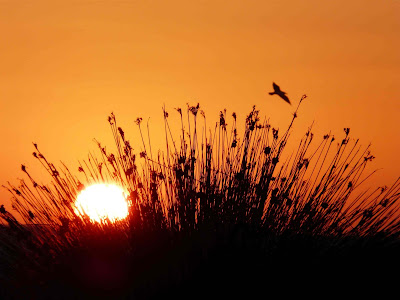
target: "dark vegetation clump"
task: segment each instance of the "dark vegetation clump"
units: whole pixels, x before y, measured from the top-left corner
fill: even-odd
[[[371,175],[364,172],[373,157],[369,150],[350,137],[350,129],[345,127],[343,136],[336,138],[329,134],[317,139],[309,128],[291,155],[283,156],[300,103],[286,131],[282,132],[260,118],[259,111],[254,107],[246,117],[243,136],[239,137],[235,112],[230,118],[225,110],[221,112],[214,130],[208,132],[205,115],[199,106],[187,106],[187,116],[181,108],[176,109],[182,125],[179,133],[171,131],[168,112],[164,110],[166,148],[155,155],[142,129],[142,118],[135,119],[141,138],[140,151],[135,150],[112,114],[108,117],[117,150],[112,154],[98,142],[99,155],[90,154],[87,160],[80,163],[76,173],[69,170],[67,166],[57,167],[46,159],[35,143],[33,155],[51,175],[53,181],[46,185],[38,183],[29,173],[26,166],[20,167],[26,176],[17,186],[10,184],[6,187],[12,195],[12,213],[0,206],[1,227],[0,232],[0,298],[31,299],[87,299],[91,298],[132,299],[166,296],[192,298],[198,295],[227,297],[241,291],[258,294],[279,291],[313,289],[350,283],[386,280],[389,268],[398,268],[400,182],[396,181],[390,188],[380,187],[374,190],[360,190],[360,185]],[[129,214],[126,219],[115,222],[105,219],[100,223],[91,222],[88,216],[77,215],[74,205],[77,194],[87,185],[112,181],[128,190]],[[22,223],[13,214],[19,214]]]

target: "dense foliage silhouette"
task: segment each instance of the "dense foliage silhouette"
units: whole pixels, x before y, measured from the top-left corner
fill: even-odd
[[[0,255],[2,298],[56,299],[89,298],[150,298],[168,294],[185,297],[219,293],[223,296],[234,295],[240,290],[249,294],[297,285],[302,288],[309,283],[319,287],[347,280],[384,280],[387,266],[397,267],[400,183],[396,181],[391,187],[362,190],[360,186],[372,173],[365,174],[365,169],[373,158],[367,146],[364,150],[350,135],[350,128],[345,128],[341,139],[325,134],[316,144],[311,126],[290,156],[284,154],[303,96],[286,131],[282,132],[272,127],[266,119],[262,121],[258,110],[254,106],[245,119],[243,136],[239,138],[235,112],[229,122],[226,110],[220,112],[219,121],[212,132],[205,126],[206,117],[199,105],[187,106],[186,115],[181,108],[175,109],[182,124],[180,132],[172,132],[169,122],[169,113],[164,109],[166,148],[153,155],[150,139],[147,143],[141,117],[135,121],[139,129],[143,151],[136,151],[112,113],[108,119],[117,149],[113,154],[97,141],[99,153],[80,163],[76,173],[65,166],[57,167],[46,159],[35,143],[33,155],[53,177],[50,184],[39,184],[25,166],[20,167],[25,177],[17,186],[9,183],[6,187],[12,195],[13,211],[8,211],[1,205]],[[113,182],[129,190],[129,214],[126,220],[114,222],[105,219],[100,223],[91,222],[88,217],[77,214],[73,204],[77,195],[87,184]],[[16,213],[24,222],[17,221]]]

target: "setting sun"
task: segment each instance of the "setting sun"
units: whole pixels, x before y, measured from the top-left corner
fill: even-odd
[[[128,204],[126,200],[126,192],[119,186],[111,184],[95,184],[85,188],[78,196],[75,203],[77,213],[81,215],[86,214],[93,221],[100,222],[108,218],[112,222],[123,219],[128,215]]]

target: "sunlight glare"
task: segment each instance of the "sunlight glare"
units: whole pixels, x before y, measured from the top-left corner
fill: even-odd
[[[89,186],[80,192],[75,202],[76,210],[77,214],[81,215],[86,214],[92,221],[101,222],[108,218],[112,222],[126,218],[128,214],[128,204],[126,198],[126,192],[119,186],[112,184],[95,184],[90,186]]]

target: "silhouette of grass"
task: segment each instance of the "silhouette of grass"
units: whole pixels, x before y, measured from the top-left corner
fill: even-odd
[[[301,280],[313,276],[315,285],[317,278],[328,282],[341,272],[342,279],[347,269],[370,274],[384,263],[396,265],[395,254],[398,249],[400,183],[398,179],[390,188],[380,187],[372,191],[360,191],[360,186],[373,172],[365,175],[365,169],[373,158],[368,147],[364,149],[350,137],[350,128],[345,128],[343,137],[338,141],[328,133],[314,147],[310,147],[315,139],[310,127],[293,153],[285,159],[283,153],[289,139],[303,96],[286,131],[282,133],[260,118],[259,111],[254,107],[246,117],[243,136],[239,138],[236,115],[232,113],[232,125],[228,126],[226,110],[222,111],[213,132],[199,125],[199,118],[207,120],[200,106],[187,106],[186,116],[180,107],[176,109],[181,121],[181,133],[173,132],[169,124],[169,113],[164,109],[166,148],[153,156],[150,139],[146,144],[141,117],[135,121],[140,131],[142,152],[136,153],[112,113],[108,119],[116,146],[116,152],[110,153],[98,141],[99,155],[89,154],[88,160],[79,163],[79,178],[64,165],[59,168],[47,160],[35,143],[33,155],[53,178],[49,185],[39,184],[22,164],[21,170],[27,175],[18,186],[9,183],[5,187],[12,195],[13,214],[0,205],[1,227],[0,231],[1,271],[0,276],[4,297],[31,298],[58,298],[119,297],[150,298],[170,292],[176,297],[189,290],[208,291],[217,288],[226,296],[238,286],[253,290]],[[127,218],[113,223],[106,219],[94,224],[87,216],[75,214],[74,203],[77,195],[85,186],[98,182],[115,182],[129,191],[129,214]],[[22,217],[23,223],[18,222],[13,213]]]

